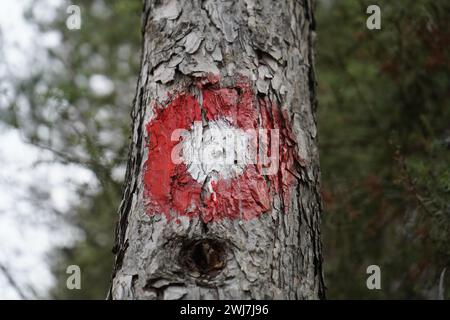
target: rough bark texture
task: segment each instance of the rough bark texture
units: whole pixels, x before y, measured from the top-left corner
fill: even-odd
[[[152,1],[146,0],[144,6],[142,26],[143,38],[141,70],[132,114],[133,128],[125,191],[116,232],[116,257],[110,294],[111,299],[315,299],[324,297],[320,232],[319,160],[316,145],[315,100],[315,85],[312,44],[314,33],[314,23],[310,0],[287,0],[283,1],[253,0],[224,1],[220,0],[162,0]],[[304,163],[295,165],[298,169],[288,206],[275,193],[270,211],[250,220],[226,219],[206,223],[200,218],[183,218],[168,221],[164,215],[147,215],[143,179],[149,143],[145,126],[155,115],[154,104],[167,105],[172,91],[193,90],[193,82],[217,74],[221,87],[233,87],[239,74],[249,79],[257,99],[268,99],[287,115],[297,142],[296,149]]]

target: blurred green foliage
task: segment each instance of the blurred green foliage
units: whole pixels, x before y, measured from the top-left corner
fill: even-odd
[[[323,237],[325,275],[329,298],[436,298],[440,274],[450,263],[450,165],[449,48],[449,23],[450,4],[446,1],[344,1],[321,0],[316,9],[317,31],[318,118],[324,209]],[[62,46],[48,51],[53,67],[32,74],[18,85],[19,94],[27,103],[26,113],[17,103],[11,104],[7,118],[10,124],[20,128],[31,143],[53,150],[59,161],[82,165],[94,173],[98,185],[94,192],[83,186],[79,188],[79,203],[62,215],[81,231],[81,238],[70,247],[58,248],[50,259],[57,282],[49,296],[57,298],[104,298],[107,291],[112,263],[112,247],[117,208],[120,202],[123,169],[126,163],[130,120],[129,113],[137,79],[140,48],[140,23],[141,1],[76,0],[70,3],[80,5],[82,12],[82,30],[68,30],[65,25],[67,2],[63,4],[52,22],[43,22],[30,10],[29,19],[45,31],[58,31],[62,37]],[[82,290],[67,290],[65,267],[71,264],[80,265],[82,272]],[[380,265],[382,274],[382,290],[369,291],[366,286],[366,267],[372,264]],[[382,30],[366,29],[366,7],[376,3],[381,7]],[[100,76],[113,83],[113,90],[100,95],[91,88],[92,82]],[[444,282],[446,299],[450,293],[448,275]]]
[[[96,181],[91,181],[95,188],[80,184],[78,191],[79,201],[67,212],[59,213],[61,217],[80,231],[80,238],[72,246],[57,248],[49,258],[57,283],[50,293],[50,297],[64,299],[70,298],[105,299],[113,263],[112,249],[114,238],[114,229],[122,193],[122,187],[128,153],[128,142],[131,119],[130,115],[137,79],[140,56],[140,19],[142,7],[141,1],[111,1],[91,0],[64,1],[50,21],[42,20],[36,8],[46,2],[42,0],[36,0],[27,12],[27,18],[43,32],[58,32],[61,37],[61,45],[47,50],[49,62],[43,69],[35,65],[28,79],[19,82],[17,104],[10,105],[10,124],[18,126],[29,142],[46,149],[53,151],[58,161],[82,166],[93,173]],[[67,290],[66,285],[66,267],[73,264],[79,265],[82,273],[82,290]],[[66,26],[66,20],[69,16],[65,9],[72,4],[80,6],[82,22],[80,30],[69,30]],[[20,101],[26,101],[26,107],[20,105]]]
[[[449,88],[449,25],[450,3],[446,1],[320,1],[316,11],[318,40],[317,47],[318,98],[319,102],[318,117],[323,195],[325,205],[323,230],[325,255],[325,274],[329,298],[437,298],[439,277],[444,268],[450,266],[450,121]],[[380,265],[382,275],[382,290],[369,291],[366,287],[366,267],[372,264]],[[365,26],[367,16],[366,9],[369,4],[377,4],[381,9],[381,30],[368,30]],[[446,288],[447,298],[450,291],[450,281],[446,280]]]

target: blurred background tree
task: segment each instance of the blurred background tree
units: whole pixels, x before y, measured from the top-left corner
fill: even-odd
[[[450,291],[450,276],[441,277],[445,268],[450,266],[450,165],[449,48],[450,34],[448,25],[450,6],[446,0],[392,1],[376,1],[381,8],[382,30],[366,29],[366,9],[370,1],[320,0],[316,7],[317,36],[318,118],[324,207],[323,238],[325,253],[325,276],[329,298],[438,298],[440,286],[447,299]],[[48,49],[51,66],[43,68],[17,84],[17,97],[1,118],[10,125],[19,128],[30,143],[52,151],[60,162],[82,165],[94,173],[97,187],[93,191],[81,184],[78,189],[79,202],[60,216],[80,231],[80,236],[71,246],[57,248],[49,259],[57,282],[48,297],[57,298],[104,298],[108,287],[113,257],[111,251],[127,155],[131,105],[137,80],[140,48],[140,25],[141,1],[65,0],[51,22],[40,20],[31,6],[27,18],[44,32],[59,32],[62,44],[56,49]],[[382,290],[369,291],[366,286],[366,267],[372,264],[380,265],[382,274]],[[78,264],[82,271],[82,290],[66,290],[66,266]],[[81,30],[68,30],[65,24],[67,16],[66,9],[71,4],[80,5],[82,14]]]

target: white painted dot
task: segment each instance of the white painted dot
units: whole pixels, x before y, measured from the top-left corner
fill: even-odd
[[[251,161],[251,147],[250,149],[251,136],[242,129],[234,127],[225,119],[221,119],[208,122],[207,126],[203,126],[201,122],[195,122],[188,134],[184,137],[182,146],[183,160],[187,167],[188,171],[193,178],[200,183],[215,181],[222,179],[229,179],[234,178],[242,174],[247,166]]]

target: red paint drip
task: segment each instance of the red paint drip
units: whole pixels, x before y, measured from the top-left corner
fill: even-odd
[[[299,161],[295,149],[296,143],[286,114],[281,113],[278,107],[267,99],[256,99],[249,83],[242,80],[235,88],[217,88],[210,85],[219,82],[207,79],[197,84],[203,96],[203,104],[200,108],[197,98],[187,93],[174,94],[171,101],[165,108],[154,106],[156,117],[146,125],[149,142],[149,152],[145,167],[144,177],[146,208],[148,214],[163,214],[169,219],[181,216],[199,216],[206,222],[228,218],[249,220],[271,210],[273,194],[279,194],[284,206],[288,207],[289,193],[296,181],[296,165]],[[202,120],[202,108],[208,121],[225,118],[237,128],[248,129],[279,129],[280,138],[278,171],[272,175],[263,175],[264,164],[249,164],[241,175],[233,179],[216,181],[212,183],[213,192],[202,199],[201,193],[202,185],[191,177],[185,164],[174,164],[171,159],[172,150],[181,141],[171,141],[172,132],[176,129],[184,129],[189,130],[194,122]],[[270,143],[270,134],[267,130],[266,140]],[[266,155],[270,157],[270,147],[266,151]]]

